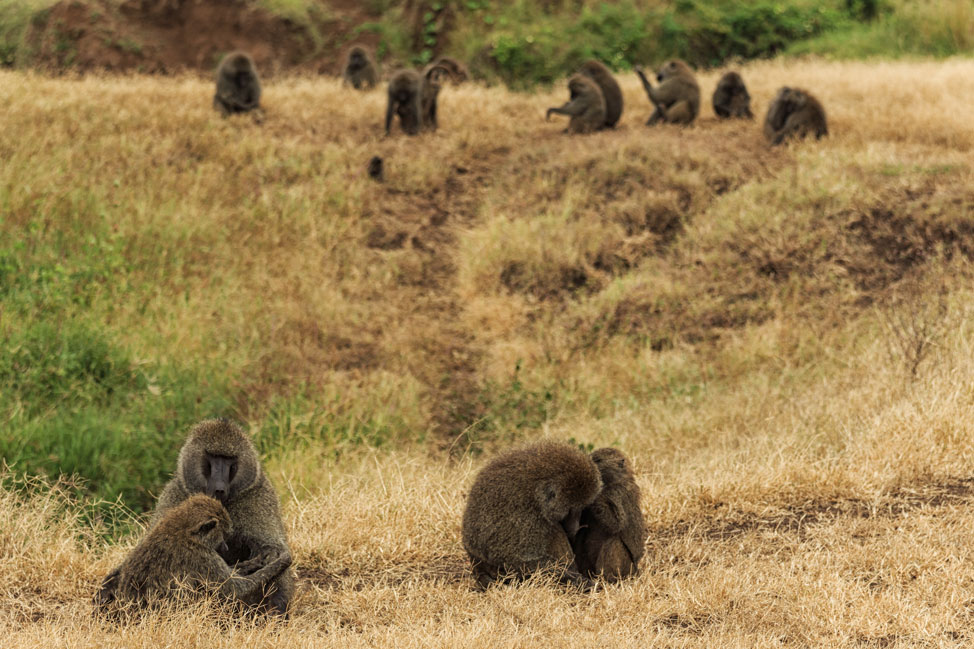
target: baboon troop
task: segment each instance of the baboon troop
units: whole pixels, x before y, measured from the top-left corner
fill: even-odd
[[[718,118],[741,118],[754,119],[750,107],[750,97],[742,78],[739,73],[731,71],[724,74],[719,81],[713,94],[712,101],[714,111]]]
[[[248,574],[267,565],[277,557],[290,555],[276,491],[262,471],[254,445],[239,427],[226,419],[203,420],[192,429],[180,452],[176,472],[161,494],[152,517],[150,531],[160,524],[168,512],[195,494],[202,493],[215,498],[225,506],[232,523],[232,529],[226,538],[226,550],[220,554],[234,571]],[[295,578],[292,570],[284,570],[266,584],[254,604],[258,609],[285,615],[295,587]]]
[[[623,110],[623,98],[620,86],[608,68],[600,62],[594,59],[586,61],[580,68],[578,72],[591,78],[599,87],[602,93],[605,104],[605,113],[604,128],[613,128],[620,118]]]
[[[349,50],[342,74],[343,84],[350,85],[356,89],[367,90],[375,87],[378,81],[378,69],[371,54],[365,47],[356,45]]]
[[[260,108],[261,87],[254,63],[250,56],[244,52],[236,51],[225,56],[218,67],[216,75],[216,90],[213,102],[215,108],[224,116],[252,111]]]
[[[693,122],[699,112],[700,100],[700,90],[692,69],[683,61],[675,59],[666,62],[657,71],[658,86],[654,88],[646,77],[643,70],[637,66],[635,70],[641,81],[647,95],[654,106],[654,110],[646,125],[654,125],[660,122],[685,125]]]
[[[798,88],[781,87],[768,109],[764,125],[764,136],[774,146],[791,137],[803,138],[812,133],[818,139],[828,134],[825,112],[820,102],[812,95],[806,91]]]
[[[546,120],[550,119],[552,113],[561,114],[571,116],[566,132],[573,134],[582,134],[589,133],[602,129],[606,122],[606,104],[602,92],[597,84],[589,77],[584,74],[578,73],[569,79],[570,100],[561,106],[549,108],[546,113]]]
[[[227,547],[226,541],[232,534],[232,523],[229,515],[219,500],[203,494],[195,494],[165,512],[152,527],[119,567],[106,578],[94,600],[101,612],[111,616],[122,615],[131,608],[140,609],[169,600],[191,599],[209,596],[218,596],[230,602],[251,605],[258,603],[268,585],[291,566],[291,554],[285,549],[268,554],[260,566],[251,566],[250,570],[231,569],[222,556]]]
[[[610,583],[635,574],[644,551],[647,534],[640,506],[640,493],[628,460],[620,451],[608,447],[595,450],[591,456],[600,473],[603,486],[595,500],[581,512],[580,527],[573,543],[577,567],[582,575],[592,578],[600,577]]]
[[[470,559],[476,583],[482,589],[497,581],[520,580],[538,572],[553,575],[563,582],[590,588],[592,581],[579,573],[575,565],[571,544],[578,530],[582,510],[595,500],[601,487],[599,471],[591,457],[570,444],[543,441],[510,450],[493,459],[478,474],[470,490],[462,520],[462,543]]]

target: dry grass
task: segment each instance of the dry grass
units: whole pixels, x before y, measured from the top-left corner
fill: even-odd
[[[302,585],[290,624],[225,625],[202,610],[151,616],[139,625],[110,630],[92,619],[89,598],[97,582],[135,541],[105,544],[85,528],[57,491],[24,499],[0,491],[0,632],[5,647],[253,646],[554,647],[564,646],[843,647],[969,646],[972,637],[974,564],[968,533],[974,523],[974,354],[970,310],[974,63],[757,63],[743,68],[758,115],[783,83],[809,87],[826,105],[832,137],[769,151],[756,124],[717,124],[707,106],[695,127],[645,129],[648,106],[634,78],[622,80],[628,108],[617,131],[570,139],[542,120],[543,108],[563,101],[564,89],[534,96],[468,86],[443,91],[441,132],[415,139],[378,137],[383,94],[351,95],[329,80],[294,79],[268,86],[266,123],[217,119],[209,107],[209,85],[196,79],[102,78],[63,80],[0,73],[1,233],[80,231],[109,224],[125,246],[125,286],[92,301],[110,328],[147,359],[204,357],[237,379],[241,412],[258,423],[272,398],[298,391],[354,418],[400,416],[404,433],[431,432],[434,443],[334,455],[314,440],[272,453],[265,464],[281,493]],[[529,433],[618,446],[634,458],[651,537],[640,577],[586,596],[541,583],[474,593],[458,539],[465,489],[483,460],[473,454],[444,453],[508,438],[529,403],[516,403],[490,438],[456,437],[475,415],[484,386],[507,381],[519,361],[526,395],[552,390],[554,410]],[[931,286],[943,324],[916,373],[885,339],[889,309],[910,308],[901,287]],[[369,182],[364,165],[376,153],[386,158],[388,181]],[[708,95],[719,73],[700,78]]]

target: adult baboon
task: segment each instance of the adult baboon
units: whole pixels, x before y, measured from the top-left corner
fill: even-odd
[[[198,492],[217,498],[226,507],[234,528],[226,540],[228,548],[221,556],[235,569],[246,573],[266,565],[275,557],[289,552],[277,494],[261,468],[256,451],[251,441],[238,426],[225,419],[203,420],[192,429],[180,452],[176,472],[161,494],[151,521],[153,527],[159,523],[166,512]],[[284,570],[269,584],[259,603],[261,608],[285,615],[295,587],[295,577],[292,570]]]
[[[769,107],[764,124],[764,135],[772,145],[777,145],[792,136],[803,138],[813,132],[817,140],[828,133],[825,111],[820,102],[812,95],[803,89],[786,87],[782,87]]]
[[[647,534],[639,503],[640,493],[627,458],[618,450],[611,448],[599,448],[590,455],[600,472],[603,487],[594,502],[582,511],[579,531],[573,543],[577,566],[582,575],[594,578],[600,576],[610,583],[635,574],[643,553]]]
[[[216,75],[216,92],[214,98],[214,107],[224,116],[251,111],[259,108],[261,92],[261,87],[253,61],[249,55],[243,52],[235,51],[225,56],[218,67]]]
[[[366,90],[374,87],[378,81],[378,70],[371,54],[365,47],[357,45],[349,50],[343,70],[342,76],[344,85],[350,85],[354,88]]]
[[[445,69],[451,82],[455,84],[463,83],[469,79],[469,74],[465,65],[453,58],[449,57],[440,57],[433,64]]]
[[[620,87],[609,69],[602,63],[594,59],[584,62],[578,72],[591,78],[599,87],[602,93],[605,104],[606,112],[604,124],[604,128],[611,128],[616,125],[623,111],[623,97]]]
[[[173,598],[215,595],[247,604],[256,604],[263,595],[264,588],[291,565],[291,555],[285,550],[268,556],[264,566],[247,575],[231,570],[220,554],[226,547],[225,539],[231,534],[232,524],[229,514],[218,500],[203,494],[194,494],[166,512],[143,538],[118,568],[107,577],[95,597],[95,602],[101,611],[110,615],[122,613],[130,605],[141,607]]]
[[[603,128],[606,121],[606,104],[599,86],[585,74],[577,73],[569,79],[570,100],[560,107],[549,108],[546,113],[546,122],[552,113],[567,115],[571,117],[567,130],[568,133],[589,133]]]
[[[421,83],[421,106],[422,126],[427,129],[435,131],[438,127],[437,118],[438,95],[442,87],[442,79],[449,74],[449,70],[437,63],[428,66],[423,73]]]
[[[474,576],[479,587],[484,588],[499,580],[524,578],[535,572],[554,574],[563,582],[577,584],[585,588],[591,587],[592,582],[580,574],[573,564],[571,542],[577,532],[582,509],[594,500],[601,486],[598,470],[591,458],[577,448],[568,444],[544,441],[509,451],[495,458],[480,471],[470,490],[462,520],[462,542],[471,560]]]
[[[399,117],[400,125],[403,131],[410,135],[418,134],[423,123],[422,118],[422,79],[416,71],[407,69],[398,71],[389,82],[387,109],[385,123],[385,133],[389,135],[394,112]]]
[[[676,59],[665,62],[657,72],[658,87],[653,88],[640,67],[635,68],[646,93],[655,108],[646,125],[654,125],[660,122],[678,124],[691,124],[699,112],[700,98],[700,90],[694,74],[690,67],[681,60]]]
[[[713,94],[712,101],[715,114],[720,118],[741,118],[754,119],[750,107],[750,97],[742,78],[739,73],[731,71],[724,74],[719,81]]]

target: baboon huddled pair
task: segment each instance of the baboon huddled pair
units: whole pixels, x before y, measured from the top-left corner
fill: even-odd
[[[498,581],[519,580],[536,573],[550,574],[563,582],[589,589],[599,577],[612,581],[634,574],[643,552],[646,533],[639,502],[639,491],[627,460],[619,451],[609,448],[599,449],[588,455],[572,445],[553,442],[539,442],[506,452],[495,458],[481,470],[471,488],[462,520],[462,542],[470,558],[476,583],[481,590]]]
[[[390,134],[394,114],[398,115],[401,129],[409,135],[416,135],[423,130],[436,130],[438,126],[437,119],[437,107],[438,95],[442,86],[442,79],[450,74],[449,69],[437,63],[428,66],[421,72],[408,69],[397,72],[389,81],[387,109],[385,121],[385,133]]]
[[[130,605],[146,605],[176,592],[190,594],[198,591],[225,596],[257,610],[285,614],[296,584],[276,491],[262,472],[254,445],[238,426],[224,419],[202,421],[192,429],[180,452],[175,475],[162,492],[151,520],[148,533],[123,563],[105,578],[95,599],[100,608],[107,611]]]
[[[568,83],[570,95],[569,101],[559,107],[549,108],[546,113],[546,120],[550,119],[551,113],[568,115],[570,119],[566,132],[574,134],[581,134],[614,127],[621,116],[623,108],[623,99],[620,87],[608,68],[597,60],[589,60],[582,65],[577,73],[570,78]]]

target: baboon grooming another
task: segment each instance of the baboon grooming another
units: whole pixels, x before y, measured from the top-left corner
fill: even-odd
[[[629,461],[620,451],[612,448],[599,448],[590,455],[600,471],[603,487],[595,501],[582,511],[579,530],[573,542],[577,566],[582,575],[595,578],[600,576],[610,583],[635,574],[643,553],[647,534],[640,506],[640,492],[633,475]]]
[[[214,98],[214,107],[224,116],[237,113],[242,113],[258,109],[261,95],[261,87],[253,61],[249,55],[243,52],[237,51],[225,56],[219,65],[216,75],[216,92]]]
[[[578,72],[591,78],[599,87],[603,96],[606,111],[604,124],[604,128],[613,128],[617,123],[623,111],[623,97],[620,87],[609,69],[599,61],[595,59],[584,62]]]
[[[568,83],[570,94],[570,100],[560,107],[549,108],[546,113],[546,122],[550,117],[552,113],[567,115],[571,117],[567,130],[568,133],[579,134],[589,133],[603,128],[606,121],[606,104],[600,88],[594,81],[584,74],[579,73],[571,77]]]
[[[820,102],[812,95],[806,91],[798,88],[782,87],[769,107],[764,126],[764,135],[773,146],[792,136],[803,138],[812,132],[818,139],[828,134],[825,112]]]
[[[750,97],[742,78],[737,72],[730,71],[724,74],[719,81],[713,94],[712,101],[715,114],[720,118],[741,118],[754,119],[750,107]]]
[[[592,582],[578,573],[574,565],[571,542],[577,532],[582,509],[595,499],[601,486],[598,470],[593,460],[577,448],[567,444],[545,441],[508,451],[495,458],[480,471],[470,490],[462,520],[462,542],[470,558],[477,585],[482,589],[499,580],[524,578],[535,572],[555,573],[562,582],[590,587]]]
[[[265,565],[248,576],[232,571],[219,553],[226,548],[225,538],[232,532],[230,516],[218,500],[202,494],[195,494],[167,511],[138,544],[121,565],[107,577],[95,600],[101,611],[108,614],[122,612],[127,605],[146,606],[170,597],[218,595],[229,600],[252,604],[259,600],[265,586],[290,566],[292,557],[286,550],[269,557]]]
[[[161,494],[152,518],[153,530],[167,512],[194,494],[201,493],[217,498],[226,508],[232,522],[233,529],[226,539],[228,549],[220,555],[236,570],[246,573],[265,566],[276,557],[289,553],[278,497],[272,485],[263,473],[253,444],[239,427],[226,419],[203,420],[192,429],[180,452],[176,473]],[[284,570],[270,583],[256,603],[262,609],[285,614],[295,587],[295,578],[292,570]]]
[[[660,122],[678,124],[691,124],[699,113],[700,99],[700,90],[694,74],[690,67],[681,60],[675,59],[666,62],[659,69],[657,75],[658,86],[653,88],[640,67],[635,68],[646,93],[655,108],[646,125],[654,125]]]
[[[356,45],[349,50],[343,70],[343,84],[350,85],[356,89],[371,89],[377,84],[378,78],[377,67],[371,55],[366,48]]]

